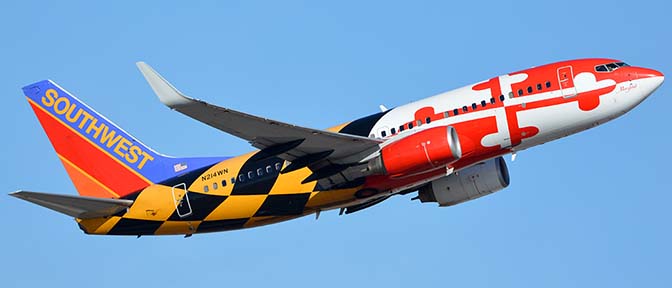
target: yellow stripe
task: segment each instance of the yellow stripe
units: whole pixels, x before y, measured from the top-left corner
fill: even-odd
[[[91,234],[106,235],[123,217],[113,216],[114,217],[104,218],[82,219],[78,219],[77,222],[81,225],[85,227],[86,233]]]
[[[341,130],[346,126],[352,122],[348,122],[346,123],[345,123],[326,129],[328,131],[335,132],[339,132]]]
[[[94,147],[107,155],[114,160],[149,184],[153,184],[153,182],[148,179],[115,157],[105,150],[101,148],[96,144],[86,137],[74,129],[46,110],[40,105],[31,100],[30,98],[26,97],[29,102],[47,114],[73,132],[78,135],[89,143]]]
[[[108,187],[100,182],[76,165],[61,155],[57,153],[57,155],[60,159],[68,164],[72,167],[74,168],[92,181],[102,187],[108,192],[115,196],[115,197],[119,198],[120,196]]]

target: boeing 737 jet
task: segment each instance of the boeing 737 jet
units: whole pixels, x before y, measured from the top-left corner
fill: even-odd
[[[185,96],[144,62],[136,64],[161,102],[170,108],[221,131],[244,139],[258,150],[236,157],[179,158],[167,156],[154,151],[52,81],[46,80],[25,86],[23,91],[80,196],[24,191],[16,191],[11,195],[74,217],[82,230],[88,234],[115,235],[184,235],[256,227],[334,209],[346,214],[368,208],[395,195],[418,193],[413,199],[451,206],[499,191],[509,185],[509,175],[503,156],[594,127],[627,113],[654,92],[664,81],[663,73],[650,69],[631,66],[619,60],[607,59],[580,59],[549,64],[503,75],[391,109],[380,108],[384,111],[324,130],[298,126],[244,113]]]

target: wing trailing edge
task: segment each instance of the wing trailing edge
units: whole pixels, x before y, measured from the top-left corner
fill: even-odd
[[[113,215],[130,207],[134,201],[126,199],[117,199],[99,198],[83,196],[67,195],[25,191],[20,190],[9,194],[10,195],[24,200],[50,209],[76,218],[85,219],[99,218]]]
[[[137,66],[161,102],[170,108],[205,124],[245,140],[256,148],[261,149],[260,153],[263,157],[276,156],[284,160],[292,162],[292,167],[298,169],[308,167],[314,172],[320,171],[304,181],[313,181],[332,176],[333,172],[341,175],[341,179],[329,181],[329,185],[334,185],[356,179],[363,176],[362,168],[356,165],[366,165],[363,160],[380,150],[379,146],[384,140],[360,136],[369,134],[368,128],[358,133],[336,132],[299,126],[249,114],[231,109],[218,106],[186,96],[178,90],[148,65],[143,62],[136,62]],[[287,173],[291,168],[282,172]]]

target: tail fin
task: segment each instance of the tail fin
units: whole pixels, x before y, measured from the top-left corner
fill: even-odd
[[[80,195],[110,198],[118,198],[140,190],[152,184],[162,173],[162,163],[166,158],[138,141],[123,130],[50,80],[45,80],[24,87],[23,91]]]
[[[146,187],[155,183],[169,182],[175,177],[211,166],[228,157],[182,158],[177,158],[161,155],[145,145],[50,80],[44,80],[24,87],[23,90],[30,104],[80,195],[107,198],[120,198],[141,190]]]

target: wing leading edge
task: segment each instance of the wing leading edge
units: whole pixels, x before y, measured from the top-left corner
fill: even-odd
[[[381,140],[359,136],[303,127],[252,115],[226,108],[213,105],[203,101],[185,96],[147,64],[143,62],[137,62],[137,66],[162,103],[170,108],[206,124],[225,132],[246,140],[253,146],[260,149],[270,156],[277,156],[292,163],[282,171],[287,172],[309,166],[315,173],[308,180],[312,181],[331,176],[357,164],[367,156],[378,151]]]

